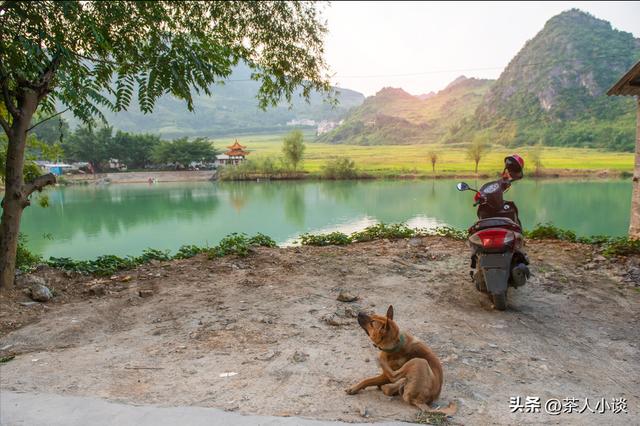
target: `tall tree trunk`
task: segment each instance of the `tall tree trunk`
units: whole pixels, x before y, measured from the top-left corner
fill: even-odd
[[[3,208],[0,225],[0,288],[6,288],[13,285],[15,274],[18,237],[20,222],[23,210],[29,203],[28,198],[29,194],[25,194],[25,189],[23,172],[27,130],[37,106],[37,94],[31,91],[26,91],[18,108],[20,112],[19,116],[14,118],[8,137],[8,146],[5,175],[5,192],[2,204]]]
[[[635,239],[640,239],[640,95],[637,99],[637,115],[636,142],[635,163],[633,181],[632,198],[630,220],[629,237]]]
[[[479,173],[478,172],[478,170],[479,160],[476,160],[475,163],[475,174]]]

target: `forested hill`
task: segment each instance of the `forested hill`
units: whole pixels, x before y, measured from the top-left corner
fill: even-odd
[[[287,131],[292,128],[286,124],[291,121],[304,123],[305,120],[323,121],[339,121],[350,108],[360,105],[365,98],[361,93],[347,89],[339,88],[339,103],[335,108],[325,102],[320,93],[313,93],[309,103],[297,95],[294,96],[292,109],[285,102],[277,107],[270,107],[265,111],[258,110],[256,97],[259,87],[259,83],[250,79],[250,69],[245,65],[238,65],[226,84],[212,87],[212,97],[194,94],[194,112],[188,112],[184,101],[166,95],[157,101],[153,114],[144,114],[138,110],[135,99],[129,111],[117,113],[104,112],[108,121],[115,129],[138,133],[145,132],[157,134],[166,138],[189,136],[213,137],[230,135]],[[74,127],[77,123],[72,117],[65,115]]]
[[[379,144],[396,144],[427,143],[445,138],[450,129],[471,118],[493,81],[465,77],[461,76],[440,92],[426,96],[414,96],[399,88],[384,88],[373,96],[367,98],[362,105],[352,110],[343,124],[335,130],[322,137],[322,141],[334,143],[350,143],[370,145]]]
[[[516,129],[516,137],[521,142],[542,139],[544,143],[553,145],[594,146],[617,149],[633,147],[633,125],[635,110],[631,99],[607,97],[606,92],[640,57],[640,41],[631,34],[613,29],[610,23],[573,8],[550,19],[536,36],[525,44],[518,54],[514,57],[485,97],[477,112],[476,117],[480,127],[499,130],[506,123]]]
[[[463,78],[457,79],[436,95],[414,97],[399,89],[385,89],[352,111],[343,124],[322,139],[333,143],[388,144],[417,143],[464,143],[479,137],[491,142],[512,145],[543,143],[547,145],[592,147],[628,151],[633,149],[635,142],[635,109],[633,99],[606,96],[606,92],[640,57],[640,41],[631,34],[613,29],[610,23],[573,8],[550,19],[536,36],[525,44],[495,82]]]

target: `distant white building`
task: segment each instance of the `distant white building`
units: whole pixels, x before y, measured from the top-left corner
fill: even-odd
[[[339,122],[331,121],[324,120],[324,121],[319,122],[317,126],[316,135],[320,135],[327,132],[331,131],[343,123],[344,120],[340,120]]]
[[[293,119],[286,123],[288,127],[289,126],[314,126],[317,124],[315,120],[309,119]]]

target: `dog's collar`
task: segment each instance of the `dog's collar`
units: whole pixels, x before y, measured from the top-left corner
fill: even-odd
[[[401,332],[398,343],[395,346],[390,349],[378,348],[382,351],[388,353],[393,353],[397,352],[404,346],[405,338],[404,334],[402,333]]]

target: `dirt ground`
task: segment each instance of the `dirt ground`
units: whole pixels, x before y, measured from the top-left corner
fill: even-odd
[[[637,256],[611,262],[598,256],[592,247],[551,241],[527,243],[534,276],[525,287],[510,292],[509,311],[494,311],[486,296],[477,292],[469,280],[468,253],[464,243],[436,237],[363,243],[342,247],[257,248],[249,257],[209,260],[204,257],[146,265],[102,280],[47,270],[38,272],[54,287],[56,298],[46,304],[20,305],[28,299],[18,290],[0,294],[0,356],[16,355],[14,359],[0,365],[0,388],[6,390],[94,396],[133,404],[186,405],[222,408],[247,413],[352,421],[415,420],[417,411],[397,397],[387,397],[374,387],[349,397],[343,389],[377,372],[376,351],[353,317],[360,310],[382,312],[392,303],[399,326],[427,343],[442,359],[446,375],[440,405],[457,399],[460,412],[449,421],[453,424],[640,424],[640,299]],[[591,402],[626,397],[628,414],[563,413],[557,416],[544,413],[545,400],[572,398]],[[510,397],[538,396],[544,405],[541,414],[510,413]],[[335,299],[342,289],[360,297],[350,304]],[[89,295],[86,289],[95,285],[107,289],[104,295]],[[152,290],[152,296],[140,297],[139,290]]]

